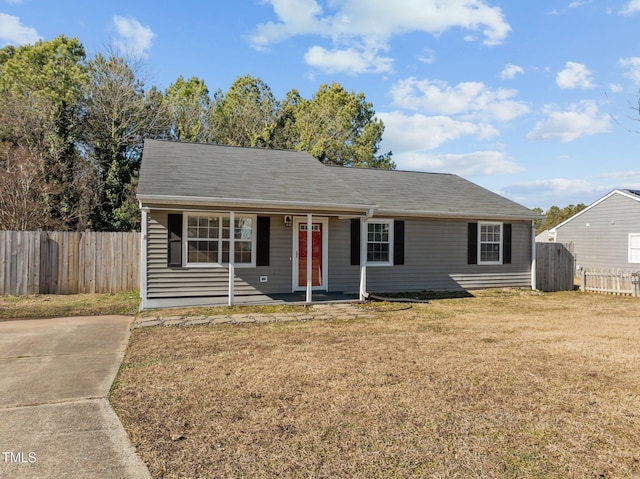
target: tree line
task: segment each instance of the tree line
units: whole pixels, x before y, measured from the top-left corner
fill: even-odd
[[[248,75],[237,78],[226,92],[219,89],[211,93],[204,81],[196,77],[186,79],[181,76],[165,90],[146,84],[142,62],[111,49],[89,58],[79,40],[61,35],[52,40],[18,47],[10,46],[0,49],[0,229],[11,230],[51,229],[56,230],[130,231],[139,229],[140,217],[135,198],[137,179],[144,139],[148,138],[306,151],[325,164],[356,167],[395,168],[391,153],[378,153],[384,126],[363,93],[347,92],[339,83],[323,84],[311,98],[304,98],[294,88],[280,101],[261,79]]]
[[[545,212],[540,208],[534,208],[533,211],[540,214],[544,214],[545,218],[542,220],[536,220],[534,224],[536,233],[537,234],[550,229],[560,224],[579,212],[586,208],[586,204],[580,203],[576,205],[571,204],[563,208],[553,205]]]

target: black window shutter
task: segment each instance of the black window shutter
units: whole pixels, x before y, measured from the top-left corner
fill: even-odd
[[[351,219],[351,256],[350,265],[360,265],[360,219]]]
[[[478,223],[468,223],[468,264],[477,264],[478,260],[477,256],[478,248]]]
[[[404,252],[405,222],[401,220],[394,220],[394,265],[404,265]]]
[[[256,266],[269,266],[270,242],[270,217],[266,216],[258,216],[257,219],[256,243],[257,247],[256,254]]]
[[[503,227],[504,234],[503,241],[503,264],[511,264],[512,260],[512,224],[504,224]]]
[[[168,267],[182,267],[182,222],[183,214],[168,214]]]

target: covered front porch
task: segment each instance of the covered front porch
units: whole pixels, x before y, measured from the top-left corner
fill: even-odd
[[[202,208],[191,208],[187,211],[171,207],[154,210],[143,208],[142,258],[152,257],[151,269],[147,273],[144,258],[142,265],[141,309],[199,306],[277,304],[303,304],[364,301],[366,294],[366,267],[355,264],[350,246],[354,240],[354,229],[358,232],[356,244],[366,239],[366,233],[360,234],[360,228],[365,228],[369,212],[317,210],[310,213],[282,208],[268,211],[244,208],[226,210]],[[210,249],[211,242],[205,244],[200,240],[212,237],[217,237],[218,261],[195,265],[191,254],[204,244]],[[218,229],[192,227],[197,221],[212,225],[212,219]],[[358,257],[366,251],[366,243],[359,248]],[[200,238],[202,230],[208,235]],[[165,234],[172,240],[167,244]]]

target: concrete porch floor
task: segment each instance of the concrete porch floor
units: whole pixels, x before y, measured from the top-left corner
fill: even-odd
[[[209,296],[207,297],[171,298],[154,298],[152,301],[153,306],[147,309],[166,308],[201,306],[224,306],[228,305],[228,296]],[[233,303],[235,305],[254,305],[277,304],[305,304],[306,294],[302,291],[299,292],[287,293],[282,294],[235,296]],[[325,303],[359,302],[357,293],[331,292],[314,292],[312,296],[312,304]]]

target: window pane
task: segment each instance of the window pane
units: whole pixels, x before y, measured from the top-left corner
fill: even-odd
[[[187,261],[190,263],[217,263],[218,243],[214,241],[188,241],[187,246]]]
[[[367,246],[367,260],[371,262],[389,262],[389,245],[382,243],[369,243]]]
[[[249,241],[236,241],[235,244],[234,258],[236,263],[242,264],[251,264],[251,249],[252,243]]]
[[[252,237],[252,218],[245,218],[241,217],[235,219],[235,225],[234,238],[239,239],[250,240]]]
[[[230,231],[230,220],[227,216],[227,218],[222,218],[222,238],[225,239],[229,239]]]
[[[229,242],[227,241],[223,241],[222,244],[222,263],[228,263],[229,261]]]
[[[198,225],[198,218],[194,216],[189,216],[188,219],[188,226],[192,227]]]
[[[389,262],[389,242],[390,244],[389,231],[390,228],[388,223],[368,223],[367,228],[367,260],[370,262]]]
[[[493,243],[481,244],[481,261],[485,262],[498,262],[500,259],[500,245]]]

